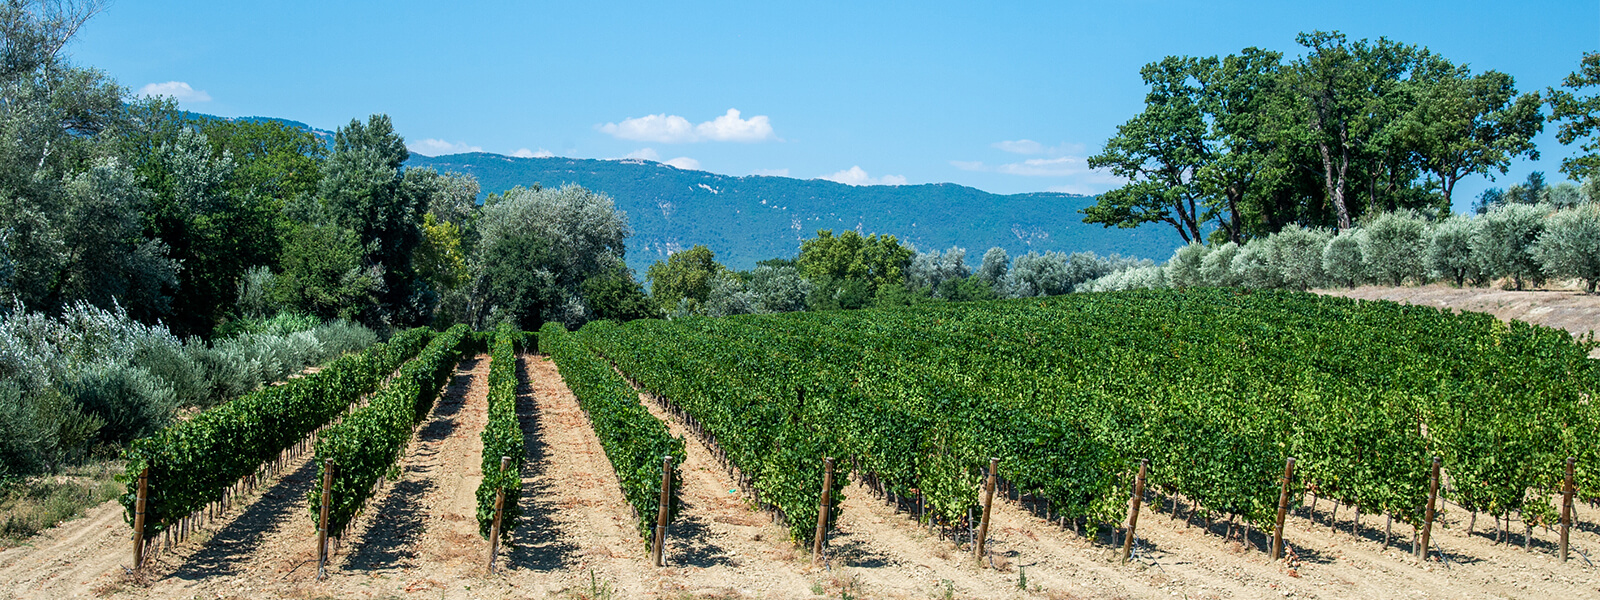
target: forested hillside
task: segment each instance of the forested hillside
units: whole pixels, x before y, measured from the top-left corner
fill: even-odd
[[[475,175],[485,194],[535,184],[553,188],[570,182],[610,196],[628,216],[633,233],[627,243],[627,264],[642,275],[649,265],[673,252],[704,244],[726,265],[743,271],[768,258],[796,256],[801,241],[824,229],[891,234],[921,250],[1001,247],[1015,257],[1030,251],[1078,251],[1158,258],[1170,254],[1180,243],[1166,232],[1152,229],[1130,231],[1083,223],[1080,210],[1095,203],[1092,197],[1054,193],[999,195],[950,183],[898,186],[852,186],[826,180],[763,176],[732,176],[676,168],[652,161],[556,158],[517,158],[485,153],[431,157],[413,155],[407,165]]]

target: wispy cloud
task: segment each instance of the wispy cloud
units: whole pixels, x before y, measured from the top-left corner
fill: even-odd
[[[961,170],[979,172],[989,172],[1023,176],[1042,177],[1065,177],[1091,175],[1096,181],[1120,183],[1122,180],[1103,170],[1090,168],[1085,158],[1078,156],[1064,156],[1055,158],[1044,158],[1028,159],[1018,162],[990,165],[982,161],[948,161],[951,165]]]
[[[661,143],[687,143],[708,141],[731,142],[756,142],[777,139],[768,116],[760,115],[743,119],[739,110],[730,108],[726,113],[712,120],[693,125],[688,119],[678,115],[658,114],[626,119],[615,123],[607,123],[595,126],[599,131],[620,139]]]
[[[160,83],[148,83],[138,91],[138,96],[151,97],[162,96],[171,97],[180,102],[191,102],[198,103],[211,101],[212,97],[205,90],[196,90],[188,82],[174,81]]]
[[[624,155],[620,160],[643,160],[657,162],[685,170],[698,170],[701,166],[698,160],[688,157],[679,157],[666,160],[662,160],[659,153],[652,148],[646,147]]]
[[[1123,179],[1115,176],[1104,170],[1089,168],[1086,156],[1086,148],[1080,144],[1063,143],[1055,146],[1048,146],[1029,139],[994,142],[991,147],[1008,153],[1034,157],[1018,161],[993,164],[982,161],[953,160],[948,163],[959,170],[1020,176],[1065,179],[1070,181],[1049,187],[1048,191],[1083,194],[1094,194],[1125,183]]]
[[[859,166],[852,166],[851,168],[828,175],[824,175],[818,178],[854,186],[871,185],[907,185],[907,180],[904,176],[894,175],[886,175],[878,178],[870,177],[868,173]]]
[[[546,158],[553,157],[554,153],[543,148],[536,150],[531,150],[527,148],[520,148],[510,155],[518,158]]]
[[[1044,153],[1045,147],[1038,142],[1026,139],[996,142],[990,146],[1011,153],[1028,155]]]
[[[413,153],[431,157],[444,155],[477,152],[483,152],[482,147],[469,145],[463,142],[449,142],[439,139],[429,139],[407,142],[407,149]]]
[[[700,170],[700,164],[698,160],[688,157],[678,157],[661,162],[682,170]]]

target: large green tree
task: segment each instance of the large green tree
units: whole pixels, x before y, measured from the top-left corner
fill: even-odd
[[[423,225],[427,196],[415,192],[405,185],[402,167],[409,155],[403,140],[394,130],[391,120],[385,115],[372,115],[365,124],[356,119],[336,131],[331,152],[324,166],[318,190],[327,208],[327,215],[338,225],[354,232],[366,251],[365,260],[369,265],[381,267],[384,286],[381,292],[378,318],[399,325],[427,323],[438,297],[418,277],[412,261],[412,253],[423,241]]]
[[[1351,42],[1341,33],[1317,31],[1298,35],[1297,42],[1307,49],[1307,53],[1291,65],[1289,85],[1299,97],[1312,144],[1318,154],[1326,197],[1333,204],[1338,228],[1347,230],[1362,210],[1351,192],[1363,170],[1373,194],[1381,172],[1396,165],[1384,163],[1400,158],[1390,145],[1390,125],[1404,109],[1402,82],[1426,51],[1383,38]]]
[[[1592,93],[1584,95],[1584,91],[1600,86],[1600,53],[1587,53],[1582,59],[1579,69],[1570,74],[1563,80],[1562,89],[1550,88],[1547,93],[1552,111],[1550,119],[1559,123],[1557,138],[1560,143],[1567,145],[1578,143],[1581,153],[1563,160],[1561,170],[1574,179],[1600,179],[1600,94]]]
[[[667,259],[655,262],[648,270],[647,277],[651,285],[651,296],[659,311],[671,313],[685,300],[690,301],[690,310],[696,310],[707,301],[711,290],[712,280],[718,275],[726,271],[725,267],[716,261],[714,252],[704,245],[697,245],[689,249],[670,254]]]
[[[1106,169],[1116,176],[1128,179],[1128,184],[1100,195],[1096,204],[1084,209],[1085,222],[1128,228],[1161,221],[1174,227],[1185,242],[1201,240],[1206,191],[1196,176],[1215,159],[1206,139],[1207,127],[1202,111],[1201,91],[1193,80],[1202,67],[1201,61],[1186,57],[1168,57],[1141,69],[1141,76],[1150,89],[1143,112],[1118,127],[1117,135],[1108,140],[1102,152],[1090,158],[1088,163],[1091,168]]]
[[[1495,171],[1505,174],[1512,159],[1523,154],[1537,161],[1538,153],[1531,139],[1543,129],[1542,100],[1538,93],[1518,95],[1511,75],[1493,71],[1472,75],[1467,67],[1455,65],[1437,55],[1428,57],[1409,81],[1411,108],[1401,115],[1396,126],[1399,136],[1417,155],[1423,168],[1438,179],[1445,207],[1450,205],[1456,184],[1463,178],[1473,174],[1488,175]]]
[[[629,232],[627,217],[608,196],[572,184],[557,189],[517,187],[503,194],[490,194],[476,221],[477,238],[470,267],[475,271],[467,311],[468,322],[482,326],[499,319],[517,321],[525,331],[537,329],[544,321],[559,321],[574,328],[591,317],[591,304],[583,298],[583,283],[593,277],[612,277],[626,255],[624,241]],[[590,289],[610,289],[603,286]]]

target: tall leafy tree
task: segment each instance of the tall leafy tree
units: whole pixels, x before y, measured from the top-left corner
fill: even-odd
[[[1355,204],[1351,192],[1355,178],[1365,166],[1374,188],[1385,159],[1394,159],[1388,146],[1390,125],[1403,106],[1401,82],[1425,51],[1382,38],[1373,43],[1365,40],[1350,43],[1342,33],[1317,31],[1298,35],[1297,42],[1308,49],[1307,54],[1294,62],[1290,71],[1292,89],[1298,94],[1311,135],[1310,141],[1318,154],[1326,197],[1333,205],[1339,229],[1350,228],[1363,207]]]
[[[660,312],[671,312],[685,300],[689,300],[695,308],[707,301],[711,292],[712,280],[718,275],[726,271],[725,267],[716,261],[714,252],[704,245],[697,245],[689,249],[673,253],[667,259],[655,262],[648,270],[647,276],[651,284],[651,296]]]
[[[1531,138],[1543,130],[1542,99],[1537,93],[1518,95],[1512,76],[1493,71],[1472,75],[1467,67],[1452,64],[1442,57],[1430,56],[1410,81],[1412,107],[1401,116],[1397,126],[1401,137],[1417,154],[1424,169],[1439,179],[1445,207],[1450,205],[1456,184],[1464,177],[1475,174],[1488,175],[1493,171],[1506,173],[1511,159],[1523,154],[1536,161],[1538,153]]]
[[[478,235],[471,267],[475,272],[467,314],[472,324],[485,325],[491,320],[508,319],[519,323],[526,330],[537,329],[544,321],[560,321],[574,328],[592,315],[581,288],[586,280],[598,276],[609,276],[625,256],[624,240],[630,232],[626,214],[616,208],[610,197],[573,184],[558,189],[517,187],[502,195],[490,194],[475,224]]]
[[[1141,69],[1141,76],[1150,89],[1143,112],[1118,127],[1117,135],[1108,140],[1102,152],[1090,158],[1088,163],[1091,168],[1104,169],[1129,180],[1128,184],[1100,195],[1095,205],[1083,209],[1085,222],[1130,229],[1148,223],[1166,223],[1175,228],[1186,243],[1201,239],[1205,188],[1195,177],[1213,161],[1207,141],[1207,126],[1202,114],[1200,91],[1193,78],[1203,65],[1195,59],[1186,57],[1168,57]]]
[[[365,262],[382,268],[384,286],[380,294],[380,318],[402,326],[426,322],[437,300],[437,295],[418,279],[412,260],[413,251],[422,243],[426,196],[414,193],[404,183],[402,165],[410,157],[403,140],[394,130],[387,115],[372,115],[365,124],[356,119],[336,132],[331,153],[323,169],[319,190],[333,222],[354,232],[366,251]]]
[[[1547,93],[1552,111],[1550,120],[1559,123],[1557,140],[1564,145],[1579,143],[1580,154],[1563,160],[1561,170],[1574,179],[1600,178],[1600,94],[1583,95],[1584,91],[1600,86],[1600,53],[1587,53],[1582,59],[1579,69],[1570,74],[1563,80],[1562,89],[1550,88]]]

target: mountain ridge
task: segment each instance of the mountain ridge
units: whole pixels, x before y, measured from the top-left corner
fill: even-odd
[[[988,247],[1001,246],[1013,257],[1029,251],[1080,251],[1164,259],[1179,245],[1175,235],[1156,229],[1110,229],[1083,223],[1080,210],[1094,203],[1095,197],[1051,192],[1000,195],[953,183],[856,186],[825,180],[763,175],[734,176],[686,169],[643,159],[587,159],[560,157],[521,158],[483,152],[433,156],[413,154],[407,165],[470,174],[479,180],[482,196],[536,183],[549,188],[573,183],[609,195],[628,216],[634,233],[628,240],[626,263],[641,274],[655,261],[699,243],[710,247],[721,262],[735,269],[753,268],[760,259],[796,256],[801,240],[814,236],[819,229],[889,234],[922,250],[964,247],[974,267]]]

